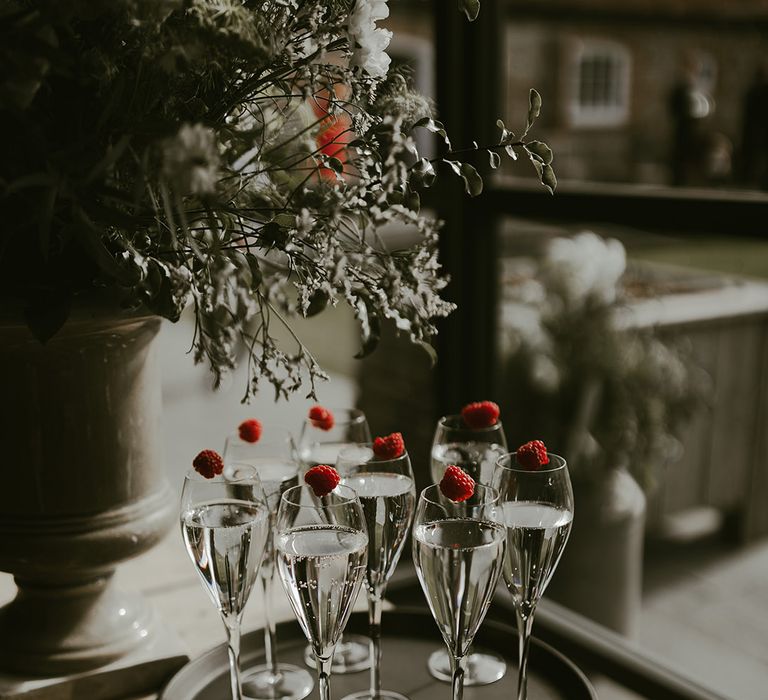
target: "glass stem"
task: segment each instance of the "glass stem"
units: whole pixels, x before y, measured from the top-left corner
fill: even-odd
[[[369,609],[369,628],[371,657],[370,676],[370,697],[374,700],[379,699],[381,688],[381,677],[380,673],[381,655],[381,622],[383,599],[383,593],[380,589],[372,592],[370,590],[368,595]]]
[[[232,700],[242,700],[242,693],[240,677],[239,659],[240,655],[240,616],[229,616],[224,619],[225,626],[227,631],[227,648],[230,670],[230,675]]]
[[[264,561],[260,574],[262,585],[264,608],[265,636],[264,635],[266,664],[275,679],[279,674],[279,669],[277,655],[277,645],[275,623],[271,612],[274,566],[272,562]],[[270,555],[270,553],[266,553],[265,558]]]
[[[330,676],[333,658],[333,649],[326,657],[321,657],[315,654],[316,667],[317,667],[319,693],[320,700],[330,700]]]
[[[517,700],[527,700],[527,667],[534,612],[534,608],[532,608],[526,613],[516,611],[519,646],[519,667]]]
[[[452,700],[462,700],[464,683],[464,656],[461,657],[450,654],[452,677]]]

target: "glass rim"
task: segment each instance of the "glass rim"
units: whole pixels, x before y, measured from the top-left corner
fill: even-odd
[[[483,491],[488,492],[496,496],[491,500],[487,500],[481,503],[471,503],[470,506],[481,506],[499,504],[501,497],[500,491],[496,488],[487,484],[475,483],[475,494],[479,486]],[[435,490],[441,493],[439,484],[432,484],[422,489],[418,499],[437,506],[444,507],[444,503],[431,497],[431,492]],[[466,503],[466,501],[453,502],[457,505],[462,503]]]
[[[502,422],[500,418],[492,425],[479,428],[473,428],[467,425],[463,420],[460,414],[448,414],[438,418],[438,426],[448,430],[459,431],[464,431],[472,433],[478,433],[491,432],[503,428]]]
[[[294,499],[294,494],[301,493],[308,490],[315,496],[311,486],[305,483],[301,483],[284,491],[280,500],[281,504],[284,502],[288,505],[295,508],[302,508],[316,510],[319,508],[323,509],[345,507],[352,503],[360,503],[357,493],[351,488],[342,484],[338,484],[330,493],[332,493],[343,500],[338,503],[320,503],[316,504],[310,503],[303,503]]]
[[[398,457],[387,459],[381,459],[373,452],[372,443],[368,442],[366,443],[359,443],[347,445],[340,450],[337,456],[336,464],[339,464],[344,453],[353,453],[354,450],[359,450],[363,448],[369,449],[371,453],[371,459],[363,461],[354,460],[358,466],[379,465],[385,465],[395,463],[405,459],[410,459],[407,449],[404,449],[403,453]],[[349,459],[350,464],[353,460]]]
[[[206,477],[198,472],[194,467],[190,467],[185,474],[184,479],[191,481],[193,480],[201,483],[218,484],[227,483],[225,484],[253,483],[259,486],[263,490],[262,480],[257,468],[245,461],[237,460],[227,461],[223,472],[210,478]],[[239,465],[249,470],[251,474],[236,478],[227,478],[226,473],[228,469],[235,465]]]
[[[237,428],[233,429],[225,438],[225,443],[231,440],[236,444],[247,446],[258,446],[262,444],[272,444],[283,441],[288,442],[293,440],[293,433],[289,427],[282,425],[268,426],[268,430],[263,430],[261,437],[256,442],[251,442],[241,439]]]
[[[535,470],[527,469],[521,466],[517,466],[516,457],[516,451],[512,451],[504,454],[496,460],[495,466],[509,471],[528,475],[545,474],[549,474],[563,470],[567,470],[567,461],[561,456],[557,454],[548,452],[549,464]],[[551,467],[553,461],[557,463]],[[510,464],[504,464],[505,461]]]
[[[334,420],[334,427],[341,425],[353,425],[367,422],[366,416],[361,409],[354,408],[329,406],[325,408],[332,413]],[[313,420],[307,416],[303,421],[312,427],[316,427]],[[345,419],[338,418],[339,415],[346,415]]]

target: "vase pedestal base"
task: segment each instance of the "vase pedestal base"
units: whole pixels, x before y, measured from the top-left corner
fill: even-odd
[[[112,663],[92,670],[58,677],[40,678],[24,678],[0,672],[0,700],[109,700],[158,691],[168,679],[190,660],[175,633],[157,624],[155,632],[144,646]]]

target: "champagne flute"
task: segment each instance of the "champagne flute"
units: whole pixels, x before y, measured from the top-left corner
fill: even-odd
[[[274,531],[280,498],[284,491],[298,484],[299,465],[290,433],[283,428],[274,428],[255,442],[244,441],[236,431],[227,437],[223,456],[225,463],[235,462],[248,464],[255,468],[261,478],[269,509],[269,531],[259,577],[261,581],[264,607],[264,634],[266,663],[249,670],[242,680],[242,686],[246,696],[255,700],[300,700],[310,694],[314,684],[311,674],[305,669],[297,666],[278,662],[275,623],[272,612],[273,590],[275,575]]]
[[[501,522],[498,492],[492,487],[476,484],[474,494],[466,501],[455,503],[444,496],[437,485],[427,487],[420,495],[413,530],[413,557],[419,579],[429,606],[450,654],[452,674],[452,700],[462,700],[465,657],[472,641],[490,605],[502,567],[506,531]]]
[[[298,449],[304,471],[319,464],[334,465],[342,448],[371,442],[371,434],[365,414],[360,409],[338,408],[331,408],[327,410],[332,415],[332,421],[328,424],[307,417],[303,422],[299,437]]]
[[[469,428],[460,415],[447,415],[438,421],[433,440],[431,459],[431,474],[434,483],[439,483],[448,465],[457,465],[480,484],[491,484],[496,462],[508,450],[502,422],[498,419],[491,427]],[[465,686],[483,685],[495,682],[502,678],[506,672],[506,662],[502,656],[493,652],[470,649],[467,655],[464,682]],[[427,661],[430,675],[439,680],[450,682],[452,677],[450,655],[442,648],[432,653]]]
[[[310,468],[319,464],[334,465],[342,448],[371,442],[371,432],[365,415],[360,409],[340,408],[333,407],[326,410],[332,417],[330,424],[307,417],[303,422],[298,441],[298,450],[303,474]],[[347,634],[341,639],[336,648],[333,664],[333,672],[337,674],[354,673],[369,668],[371,662],[370,651],[370,640],[363,635]],[[304,656],[305,663],[310,667],[314,667],[314,656],[311,648],[307,647]]]
[[[369,615],[371,669],[369,690],[357,692],[346,696],[345,700],[408,700],[400,693],[381,689],[381,627],[382,605],[386,586],[399,561],[413,517],[416,496],[414,479],[409,456],[405,451],[398,457],[390,459],[377,458],[369,444],[342,449],[335,466],[341,477],[341,483],[353,489],[359,497],[365,518],[369,538],[366,575]]]
[[[499,489],[504,520],[507,530],[507,548],[503,570],[503,576],[515,608],[519,642],[519,672],[517,700],[527,700],[527,664],[533,620],[537,604],[552,576],[569,537],[574,511],[573,492],[565,458],[548,453],[548,463],[535,470],[526,469],[517,462],[515,453],[509,453],[498,460],[493,484]]]
[[[185,477],[181,503],[181,520],[182,532],[187,551],[209,596],[220,612],[226,629],[232,700],[242,700],[239,665],[240,641],[240,625],[244,608],[256,578],[267,540],[269,521],[269,513],[265,495],[257,472],[250,465],[231,463],[221,474],[207,479],[192,469]]]
[[[278,512],[276,531],[276,560],[281,581],[299,623],[313,651],[318,677],[320,700],[330,700],[329,679],[335,647],[347,622],[364,577],[368,538],[362,508],[354,490],[340,485],[323,497],[317,497],[310,487],[303,485],[290,488],[283,494]]]

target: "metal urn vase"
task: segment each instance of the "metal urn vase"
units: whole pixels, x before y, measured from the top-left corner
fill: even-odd
[[[154,316],[122,316],[80,311],[45,345],[37,341],[22,322],[0,325],[0,380],[4,403],[0,425],[1,462],[0,481],[0,570],[13,574],[19,593],[0,610],[0,698],[57,697],[110,698],[155,687],[185,660],[177,651],[169,652],[150,608],[140,596],[121,592],[111,581],[117,565],[151,548],[168,531],[178,509],[164,476],[160,434],[161,388],[158,362],[152,346],[161,322]]]

